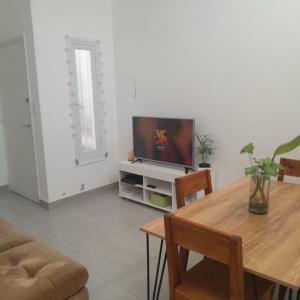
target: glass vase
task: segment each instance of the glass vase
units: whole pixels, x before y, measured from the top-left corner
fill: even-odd
[[[256,174],[251,176],[250,192],[249,201],[249,210],[251,213],[258,214],[266,214],[268,213],[269,205],[269,196],[270,180],[270,176],[268,176],[260,174]]]

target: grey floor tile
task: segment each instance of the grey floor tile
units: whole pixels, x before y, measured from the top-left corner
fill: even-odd
[[[114,234],[107,229],[96,226],[90,222],[83,219],[79,219],[81,220],[63,223],[63,225],[53,229],[44,234],[39,235],[38,239],[43,241],[53,247],[69,255],[72,255],[84,249],[89,247],[98,242],[103,241]]]
[[[25,232],[34,236],[34,237],[38,237],[39,235],[54,231],[59,230],[66,224],[71,223],[75,224],[81,220],[80,218],[68,213],[64,210],[57,208],[49,211],[49,210],[42,208],[42,211],[39,211],[25,218],[20,219],[16,219],[14,222],[15,225]]]
[[[108,256],[115,260],[122,262],[127,262],[125,263],[132,267],[135,267],[145,262],[146,258],[146,254],[145,247],[137,243],[118,235],[115,235],[110,238],[106,239],[106,240],[95,245],[96,249],[104,253],[109,252]],[[152,254],[155,255],[157,254]]]
[[[192,267],[197,264],[203,260],[203,256],[197,253],[191,251],[189,254],[188,267],[188,269]]]
[[[89,217],[88,219],[95,224],[105,227],[116,233],[120,233],[134,227],[139,228],[139,226],[162,215],[161,212],[155,212],[150,208],[138,205],[130,201],[123,200],[123,202],[118,206],[106,209],[93,216]]]
[[[132,270],[131,272],[120,278],[116,282],[116,284],[132,293],[140,299],[146,299],[146,293],[147,289],[146,282],[147,284],[146,266],[147,265],[143,264],[138,267]],[[151,294],[152,296],[157,266],[158,260],[157,256],[150,259],[150,282]],[[168,281],[167,266],[166,266],[163,278],[160,294],[160,300],[168,300]],[[202,260],[204,257],[196,253],[191,252],[189,258],[189,262],[188,266],[189,268]],[[163,260],[161,260],[160,271],[162,266]]]
[[[138,299],[146,299],[147,289],[147,281],[146,264],[142,264],[136,268],[131,270],[131,272],[120,278],[116,282],[116,284],[135,295]],[[150,284],[151,294],[152,296],[157,264],[157,257],[155,257],[150,260]],[[160,300],[164,299],[166,295],[166,291],[165,291],[167,284],[167,271],[165,268],[164,278],[162,287]]]
[[[131,271],[132,267],[128,264],[126,262],[122,262],[115,259],[108,249],[101,247],[97,247],[93,246],[75,255],[73,258],[89,268],[99,275],[106,279],[106,280],[113,281],[123,276]]]
[[[44,210],[42,207],[35,203],[34,203],[15,194],[11,193],[11,198],[8,202],[4,203],[0,206],[0,217],[10,222],[12,222],[16,220],[22,220],[27,219],[31,216],[35,214],[37,214]]]
[[[123,289],[112,283],[106,286],[95,294],[90,297],[90,300],[139,300],[135,296],[131,294],[127,291]]]
[[[146,252],[146,235],[145,233],[140,231],[139,226],[135,226],[123,231],[122,230],[119,234],[124,237],[143,246]],[[149,241],[150,251],[152,256],[157,254],[159,251],[161,240],[158,238],[153,236],[149,236]]]
[[[146,259],[145,234],[139,231],[140,225],[162,216],[163,212],[119,198],[115,189],[108,191],[92,191],[75,197],[57,208],[47,210],[15,194],[5,191],[0,192],[0,217],[10,221],[23,231],[32,235],[39,240],[80,262],[88,268],[90,276],[87,286],[90,294],[90,299],[112,300],[116,299],[133,300],[144,300],[146,291]],[[150,237],[151,273],[156,267],[156,258],[160,244],[160,239]],[[164,279],[160,300],[167,299],[167,279]]]
[[[87,287],[90,296],[94,295],[94,294],[105,286],[111,283],[100,276],[90,269],[88,269],[89,275],[89,277],[88,282],[86,287]]]
[[[0,190],[0,207],[8,203],[10,203],[16,200],[16,197],[20,197],[16,194],[11,192],[7,189],[3,190]]]
[[[115,280],[125,275],[141,264],[146,265],[146,252],[144,247],[123,237],[116,235],[103,241],[99,242],[77,254],[74,258],[88,266],[98,274],[109,280]],[[157,253],[153,253],[155,256]]]
[[[120,235],[128,239],[143,245],[145,244],[145,233],[140,231],[138,226],[134,226],[127,229],[125,230],[120,233]]]
[[[54,236],[51,233],[50,236],[46,235],[48,236],[37,237],[37,240],[45,244],[51,248],[56,250],[60,252],[65,255],[70,256],[68,257],[73,257],[77,254],[79,250],[76,248],[76,244],[75,247],[70,240],[66,241],[61,239],[61,238]]]
[[[95,195],[94,193],[90,192],[86,194],[81,195],[81,197],[76,196],[74,200],[73,199],[62,205],[62,208],[66,209],[69,212],[77,216],[86,218],[87,217],[95,215],[102,212],[102,211],[113,207],[117,207],[121,205],[121,199],[117,196],[112,192],[106,192],[99,194]]]
[[[123,211],[119,211],[116,209],[111,209],[104,211],[101,213],[88,218],[91,222],[99,226],[105,227],[106,228],[116,233],[119,233],[128,229],[134,226],[138,226],[140,224],[139,220],[135,216],[134,212],[122,208]]]

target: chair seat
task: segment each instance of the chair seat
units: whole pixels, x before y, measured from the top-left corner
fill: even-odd
[[[184,274],[180,285],[175,288],[175,299],[178,300],[229,300],[229,270],[227,265],[206,258]],[[258,299],[269,299],[268,297],[272,292],[275,287],[274,283],[256,276],[256,282]],[[245,300],[255,300],[253,276],[245,272],[244,278],[245,282]]]

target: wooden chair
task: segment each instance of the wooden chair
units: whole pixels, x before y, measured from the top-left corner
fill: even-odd
[[[284,181],[284,176],[300,177],[300,160],[289,159],[285,158],[280,158],[280,163],[283,167],[284,168],[279,171],[278,177],[278,181]],[[278,300],[283,300],[287,292],[288,288],[283,286],[280,286]],[[297,300],[300,300],[300,290],[299,288],[297,296]],[[290,289],[289,293],[291,294],[292,292]]]
[[[211,176],[210,171],[210,170],[206,169],[204,170],[195,172],[185,176],[178,178],[175,179],[176,190],[176,194],[177,208],[181,208],[181,207],[185,206],[185,198],[202,190],[204,190],[206,196],[212,192]]]
[[[300,177],[300,160],[289,159],[285,158],[281,158],[280,161],[280,163],[283,167],[284,168],[279,171],[278,180],[278,181],[282,181],[284,180],[284,176]]]
[[[164,217],[166,235],[167,255],[169,279],[169,300],[214,300],[212,299],[248,300],[257,299],[262,300],[271,300],[276,286],[271,282],[243,272],[243,266],[242,241],[239,236],[229,235],[204,227],[171,214]],[[180,267],[180,257],[178,249],[182,247],[205,255],[205,259],[188,271],[184,272]]]
[[[207,169],[200,171],[175,179],[176,193],[177,208],[185,207],[185,201],[186,197],[193,195],[200,191],[204,190],[205,195],[212,193],[212,189],[211,178],[210,170]],[[182,248],[180,250],[180,265],[183,271],[187,269],[189,254],[189,250]]]
[[[212,188],[211,181],[210,171],[206,169],[180,177],[175,179],[176,189],[176,194],[177,208],[181,208],[185,206],[185,197],[193,194],[202,190],[204,190],[206,196],[207,195],[212,192]],[[156,219],[149,223],[145,224],[140,227],[140,230],[146,233],[157,237],[161,239],[165,239],[164,219],[161,217]]]
[[[199,191],[204,190],[206,195],[212,192],[210,170],[203,170],[175,179],[176,187],[176,194],[177,208],[182,208],[185,204],[185,197],[195,193]],[[159,273],[160,259],[161,255],[161,251],[165,237],[164,219],[161,217],[149,223],[145,224],[140,227],[140,230],[146,233],[147,239],[147,253],[149,253],[149,235],[154,236],[161,239],[159,255],[155,279],[153,295],[158,299],[160,291],[160,284],[158,287],[158,292],[156,288]],[[181,249],[181,266],[182,270],[186,270],[187,265],[188,261],[189,252],[185,249]],[[166,256],[164,259],[161,275],[161,281],[163,276],[166,260]],[[149,283],[148,285],[148,295],[149,293]],[[149,259],[147,255],[147,260]]]

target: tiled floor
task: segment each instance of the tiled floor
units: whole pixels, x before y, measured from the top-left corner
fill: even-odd
[[[23,231],[32,235],[39,240],[84,264],[89,270],[88,288],[90,293],[90,299],[113,300],[129,300],[146,299],[146,266],[145,235],[138,230],[140,225],[162,215],[162,212],[121,199],[117,196],[117,190],[100,191],[93,191],[78,196],[56,208],[47,210],[13,193],[1,189],[0,194],[0,217],[14,224]],[[158,252],[159,244],[158,239],[151,239],[152,267],[154,273],[156,262],[155,256]],[[165,280],[160,299],[167,299],[166,284]]]
[[[144,223],[163,215],[162,212],[119,198],[116,190],[99,191],[92,191],[76,197],[56,208],[51,209],[50,211],[15,194],[1,189],[0,194],[0,217],[14,224],[22,230],[32,235],[37,239],[44,242],[85,265],[88,269],[89,273],[88,289],[92,300],[146,300],[146,266],[145,235],[138,230],[139,226]],[[150,241],[151,251],[151,279],[154,275],[159,247],[159,240],[151,237]],[[160,300],[168,300],[167,283],[166,275],[162,287]],[[193,254],[190,259],[190,264],[199,261],[200,257]]]

